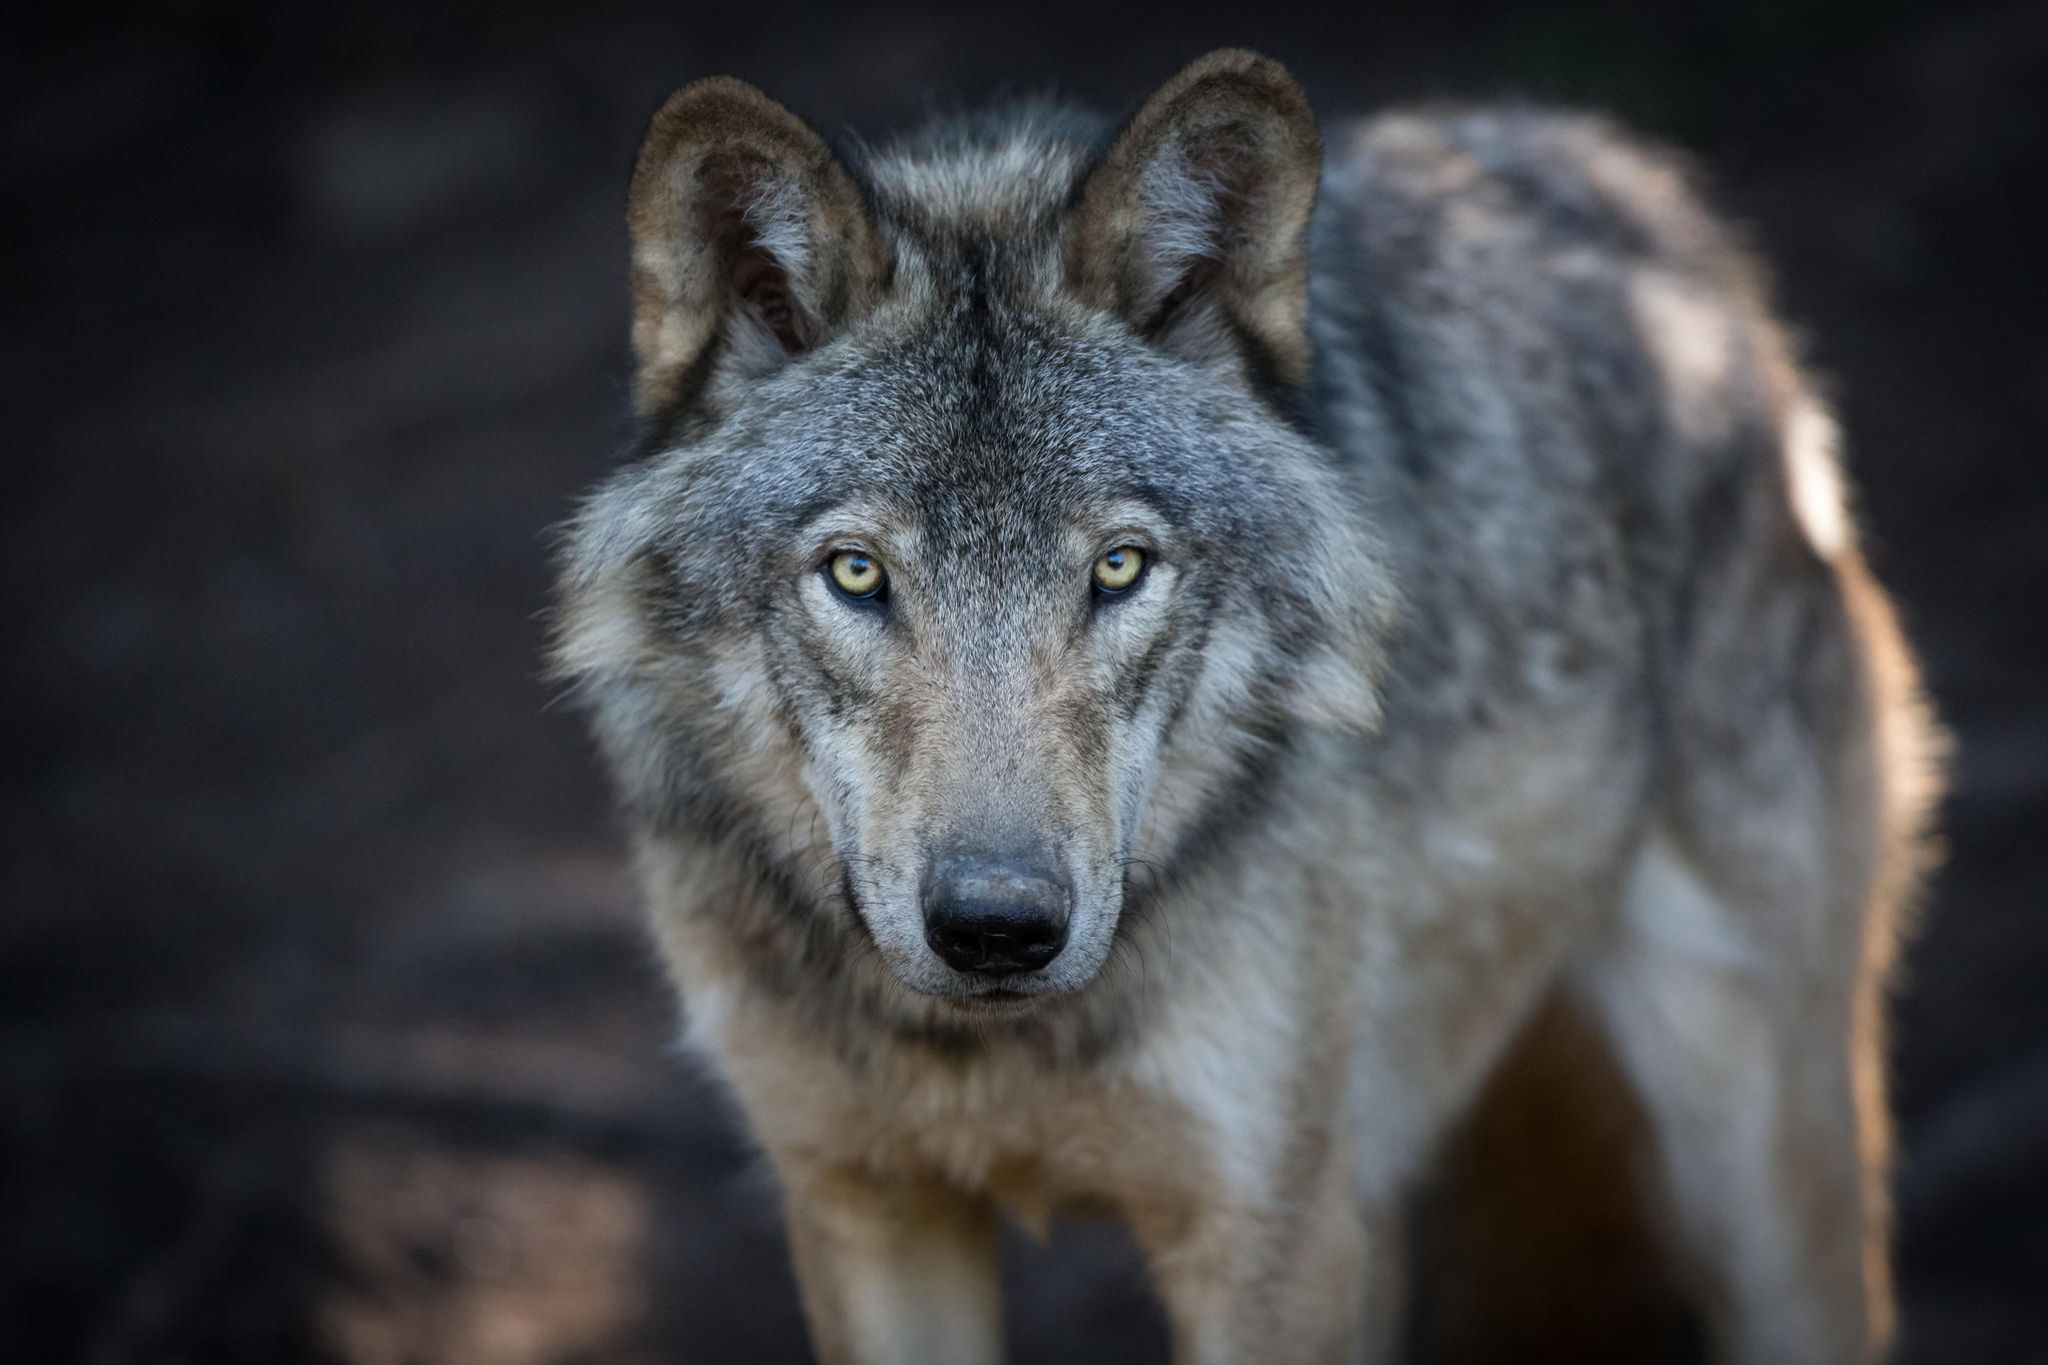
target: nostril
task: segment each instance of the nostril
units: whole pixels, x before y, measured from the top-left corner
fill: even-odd
[[[928,885],[925,920],[926,941],[936,955],[954,969],[994,976],[1007,976],[1042,969],[1062,951],[1067,937],[1070,894],[1065,882],[1032,870],[975,862],[953,862],[938,870]]]
[[[981,906],[951,902],[939,905],[927,916],[926,935],[928,944],[941,959],[958,970],[1001,976],[1042,969],[1064,948],[1067,926],[1065,913],[1029,917],[991,916]]]
[[[944,907],[927,920],[927,942],[944,961],[959,970],[1004,975],[1040,969],[1053,960],[1065,945],[1066,927],[1063,919],[992,927],[970,910]]]

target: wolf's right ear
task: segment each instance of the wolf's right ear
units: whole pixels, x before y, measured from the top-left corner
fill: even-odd
[[[886,273],[886,248],[853,178],[815,130],[752,86],[729,78],[709,78],[677,90],[655,115],[631,177],[627,219],[632,242],[633,342],[637,358],[636,403],[642,414],[670,408],[702,384],[715,345],[739,363],[765,369],[815,345],[873,297]]]
[[[1321,140],[1306,96],[1280,64],[1249,51],[1222,50],[1195,61],[1147,100],[1084,180],[1068,240],[1068,275],[1085,300],[1123,316],[1135,329],[1169,349],[1196,354],[1228,352],[1250,340],[1273,376],[1291,385],[1307,377],[1307,232],[1321,170]]]

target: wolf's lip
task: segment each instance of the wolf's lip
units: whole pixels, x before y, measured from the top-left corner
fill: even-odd
[[[1042,993],[1024,992],[1006,988],[999,988],[968,995],[949,995],[941,997],[946,1003],[965,1012],[1008,1015],[1026,1011],[1043,998]]]

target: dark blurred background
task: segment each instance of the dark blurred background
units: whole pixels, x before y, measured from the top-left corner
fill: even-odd
[[[1507,94],[1601,107],[1689,149],[1775,267],[1778,296],[1840,404],[1878,570],[1896,591],[1960,747],[1942,872],[1901,983],[1896,1041],[1906,1361],[2048,1361],[2048,717],[2048,268],[2048,5],[1960,3],[1387,4],[1288,14],[1274,4],[1184,5],[1144,18],[1058,1],[960,11],[586,3],[549,16],[506,5],[13,11],[0,30],[0,399],[10,457],[0,533],[7,629],[0,933],[0,1357],[33,1362],[482,1362],[799,1361],[804,1350],[770,1197],[723,1102],[669,1048],[671,1001],[639,928],[618,834],[577,723],[537,680],[548,529],[626,436],[624,176],[647,116],[672,86],[714,71],[747,76],[827,128],[885,132],[932,108],[1049,85],[1120,108],[1210,45],[1253,44],[1293,65],[1328,120],[1405,98]],[[1160,1327],[1122,1243],[1086,1229],[1013,1254],[1012,1346],[1024,1360],[1123,1360],[1158,1348]]]

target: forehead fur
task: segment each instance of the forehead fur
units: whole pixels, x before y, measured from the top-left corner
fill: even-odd
[[[933,234],[964,230],[991,233],[1032,233],[1054,223],[1069,205],[1081,176],[1105,143],[1111,127],[1098,116],[1047,100],[1030,100],[966,115],[937,118],[917,132],[869,153],[859,167],[886,219],[901,227]]]
[[[1233,394],[1203,384],[1100,319],[1012,298],[986,280],[877,317],[805,364],[761,381],[755,400],[687,451],[659,461],[649,477],[688,485],[692,501],[716,500],[751,531],[796,529],[834,506],[850,502],[901,505],[934,531],[951,521],[966,535],[1003,524],[1036,528],[1117,500],[1139,499],[1191,528],[1221,535],[1224,521],[1271,499],[1275,482],[1258,471],[1282,453],[1286,435]]]

